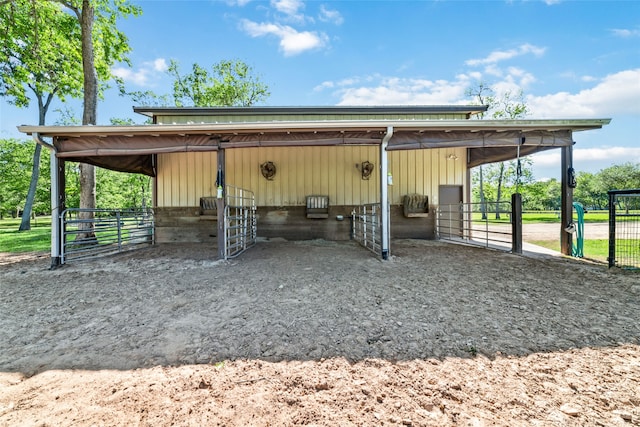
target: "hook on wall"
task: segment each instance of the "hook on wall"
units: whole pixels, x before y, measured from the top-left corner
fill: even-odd
[[[268,161],[261,164],[260,167],[261,172],[264,178],[268,180],[273,180],[275,176],[276,172],[276,167],[274,163],[270,161]]]

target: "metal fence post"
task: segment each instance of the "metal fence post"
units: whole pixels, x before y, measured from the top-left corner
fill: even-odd
[[[122,227],[120,217],[120,211],[116,211],[116,217],[117,231],[117,235],[118,251],[122,250]]]
[[[608,268],[615,266],[615,245],[616,241],[615,237],[616,233],[616,218],[615,199],[616,197],[613,191],[608,191],[609,201],[609,234],[608,257]]]

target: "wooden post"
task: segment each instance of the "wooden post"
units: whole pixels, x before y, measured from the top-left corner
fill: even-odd
[[[522,254],[523,250],[522,235],[522,195],[519,193],[513,193],[511,201],[512,205],[511,207],[512,243],[512,253]]]
[[[561,176],[561,214],[560,245],[561,253],[565,255],[572,255],[572,234],[564,230],[573,222],[573,188],[570,184],[570,171],[573,170],[572,154],[573,148],[572,146],[561,147],[561,167],[562,171]]]
[[[225,154],[224,149],[219,148],[217,152],[217,164],[218,168],[216,185],[222,187],[222,197],[218,197],[216,200],[217,218],[217,235],[218,259],[226,259],[225,238],[225,214],[224,216],[225,207],[226,191],[224,179],[225,171]]]

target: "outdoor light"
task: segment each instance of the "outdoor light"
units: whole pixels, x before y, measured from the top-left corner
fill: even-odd
[[[449,160],[458,160],[458,156],[455,154],[452,153],[447,156],[448,161]]]

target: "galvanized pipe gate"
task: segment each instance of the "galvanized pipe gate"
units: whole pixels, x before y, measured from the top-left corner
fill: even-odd
[[[223,258],[227,259],[236,257],[251,247],[254,246],[257,240],[257,220],[256,213],[255,194],[251,191],[229,185],[226,184],[224,214],[224,225],[223,229],[224,237],[224,254]]]
[[[353,210],[351,216],[352,216],[351,225],[352,226],[351,237],[364,247],[377,254],[382,256],[382,217],[380,203],[362,205]]]
[[[86,209],[70,208],[63,211],[58,218],[59,227],[62,231],[62,238],[60,254],[60,265],[64,264],[68,261],[82,259],[98,255],[124,251],[143,244],[152,244],[154,240],[154,218],[152,209]]]

